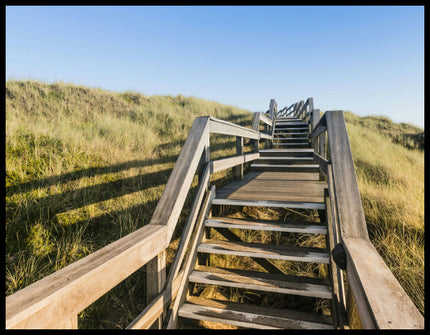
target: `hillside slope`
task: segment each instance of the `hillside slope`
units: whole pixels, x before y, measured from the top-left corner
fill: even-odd
[[[209,115],[251,127],[252,112],[192,97],[148,96],[132,92],[119,93],[62,83],[48,84],[31,81],[8,81],[6,85],[6,296],[83,257],[148,223],[195,117]],[[419,309],[424,312],[424,156],[420,142],[422,130],[408,125],[392,123],[389,119],[378,117],[361,118],[351,113],[345,113],[357,176],[370,235],[374,244]],[[144,272],[142,268],[80,314],[80,327],[116,328],[127,326],[146,304]],[[234,154],[236,141],[214,136],[211,146],[211,158]]]
[[[8,81],[6,85],[6,296],[124,236],[149,222],[195,117],[207,115],[249,126],[252,120],[252,112],[198,98],[178,96],[146,96],[132,92],[119,93],[62,83],[48,84],[31,81]],[[113,303],[126,297],[128,308],[138,313],[147,304],[144,293],[128,299],[133,291],[145,291],[145,282],[141,280],[142,274],[136,273],[96,303],[98,308],[91,306],[80,316],[89,319],[81,327],[112,327],[113,313],[118,315],[117,322],[123,326],[131,322],[129,313]],[[234,154],[235,142],[216,137],[211,152],[212,157]],[[106,311],[113,305],[114,312]]]

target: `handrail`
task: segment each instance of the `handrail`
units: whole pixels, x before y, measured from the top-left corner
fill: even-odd
[[[319,121],[314,120],[319,117],[319,111],[311,114],[311,138],[317,151],[315,155],[318,161],[326,165],[322,172],[331,171],[329,187],[329,192],[335,204],[337,221],[338,227],[337,231],[339,243],[343,246],[346,253],[346,274],[350,289],[355,301],[363,328],[390,329],[404,328],[413,329],[424,327],[424,319],[383,260],[369,239],[364,213],[359,192],[344,118],[343,111],[327,111]],[[326,159],[325,141],[327,135],[330,157]]]
[[[258,129],[258,124],[261,120],[267,125],[273,125],[273,121],[259,114],[254,115],[256,130],[244,127],[208,116],[196,118],[176,162],[149,224],[83,258],[7,297],[6,298],[6,328],[77,328],[77,314],[134,272],[146,264],[155,264],[155,272],[151,274],[147,270],[149,276],[153,275],[157,285],[152,285],[156,292],[147,292],[153,295],[148,306],[130,326],[132,328],[143,325],[148,328],[153,321],[159,317],[178,292],[184,271],[180,269],[189,241],[189,236],[203,201],[203,196],[209,182],[209,177],[212,173],[243,164],[259,158],[258,143],[261,139],[273,139],[269,134],[261,133]],[[198,190],[183,233],[167,283],[162,282],[165,260],[165,251],[170,242],[194,177],[199,167],[202,156],[205,156],[204,172],[200,177]],[[238,142],[238,155],[231,158],[209,161],[209,133],[237,136]],[[256,141],[255,153],[243,155],[243,137]]]

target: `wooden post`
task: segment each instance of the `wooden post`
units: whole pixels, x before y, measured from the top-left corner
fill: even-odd
[[[316,127],[320,120],[320,110],[318,109],[314,109],[312,113],[311,120],[311,131],[313,131]],[[312,140],[312,145],[314,149],[314,151],[320,154],[320,153],[318,150],[318,138],[321,138],[319,137],[314,137]]]
[[[256,112],[253,117],[252,124],[252,129],[259,132],[260,112]],[[259,152],[259,140],[257,139],[258,140],[253,140],[254,146],[254,152]]]
[[[241,154],[242,156],[244,151],[243,148],[243,137],[236,136],[236,154],[240,156]],[[244,171],[243,164],[241,164],[237,166],[236,175],[238,177],[242,180],[243,179]]]
[[[166,280],[166,251],[164,250],[156,257],[147,263],[147,304],[151,303],[152,301],[162,290]],[[163,315],[158,318],[151,328],[162,329]]]

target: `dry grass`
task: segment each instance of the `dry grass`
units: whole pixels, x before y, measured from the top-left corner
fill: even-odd
[[[6,88],[6,296],[122,237],[148,223],[195,117],[210,115],[250,127],[252,114],[247,111],[192,97],[148,96],[132,92],[118,93],[61,83],[48,84],[31,81],[8,81]],[[346,113],[348,131],[367,223],[372,241],[415,304],[424,314],[424,171],[421,130],[405,124],[395,124],[383,117],[360,118],[350,113]],[[79,314],[80,328],[124,328],[146,306],[145,271],[144,267]],[[237,232],[245,240],[256,242],[325,246],[325,238],[314,239],[308,236],[281,236],[246,231]],[[314,213],[299,214],[289,211],[268,209],[261,211],[246,207],[242,211],[229,213],[233,217],[291,220],[318,220]],[[235,139],[211,134],[211,159],[234,155]],[[237,301],[257,300],[266,305],[274,304],[278,298],[274,296],[258,296],[249,292],[212,290],[206,294],[217,296],[230,296]],[[297,275],[325,276],[326,268],[289,263],[276,264]],[[220,266],[262,270],[252,261],[230,257],[224,258],[213,256],[211,262]],[[172,260],[182,224],[187,212],[185,208],[168,255],[168,262]],[[213,175],[210,180],[218,186],[232,178],[230,171]],[[315,310],[324,310],[327,306],[316,306]],[[192,190],[186,203],[189,207]]]

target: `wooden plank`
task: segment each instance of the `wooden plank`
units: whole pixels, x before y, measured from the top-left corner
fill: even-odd
[[[282,181],[286,182],[293,181],[306,181],[319,182],[319,173],[305,172],[268,172],[250,172],[244,176],[244,181],[250,180],[261,181],[265,180],[276,181]]]
[[[191,235],[194,230],[199,212],[203,202],[203,198],[206,192],[206,188],[205,185],[209,182],[210,178],[210,169],[209,164],[207,164],[202,177],[202,182],[198,190],[194,200],[189,214],[184,228],[183,229],[179,243],[177,249],[175,253],[175,257],[172,263],[168,277],[166,282],[170,283],[176,278],[178,274],[186,252],[189,242],[191,238]]]
[[[195,317],[198,315],[206,320],[210,317],[218,319],[223,323],[238,325],[243,327],[259,329],[263,326],[284,329],[298,329],[302,328],[306,329],[313,328],[333,328],[330,318],[320,315],[290,310],[251,305],[231,302],[227,301],[211,300],[193,297],[190,297],[189,301],[183,307],[180,312],[181,317]]]
[[[331,299],[332,295],[328,283],[318,279],[299,276],[290,276],[282,274],[265,273],[261,272],[241,270],[209,267],[200,266],[192,272],[189,278],[190,282],[212,285],[231,287],[261,291],[321,298],[326,299]]]
[[[213,199],[215,195],[215,186],[212,186],[211,190],[207,193],[203,204],[197,220],[196,230],[195,228],[196,233],[189,249],[189,253],[184,263],[184,275],[180,283],[177,296],[174,302],[168,311],[166,319],[166,328],[169,329],[176,328],[178,315],[178,311],[179,307],[185,299],[186,293],[186,286],[188,282],[188,277],[192,270],[196,260],[197,254],[197,246],[200,242],[202,238],[204,231],[204,222],[208,215],[211,205]]]
[[[271,262],[269,260],[262,258],[256,258],[250,257],[253,261],[259,265],[268,272],[273,273],[284,274],[284,272]],[[232,231],[228,229],[216,228],[215,229],[215,230],[228,240],[231,241],[235,241],[242,242],[242,239]],[[199,255],[208,255],[204,253],[202,254]],[[209,236],[208,239],[210,238]]]
[[[239,156],[236,156],[228,158],[218,160],[210,162],[210,172],[213,173],[221,171],[238,165],[258,159],[261,155],[257,152],[258,153],[250,153]]]
[[[338,211],[338,215],[342,238],[351,237],[369,239],[357,181],[344,118],[342,111],[329,111],[324,114],[326,119],[330,150],[330,159],[332,167],[333,175],[334,192]]]
[[[198,117],[194,122],[189,134],[177,160],[151,219],[150,224],[159,225],[166,225],[168,229],[168,234],[169,242],[174,231],[183,206],[197,169],[202,154],[206,146],[209,135],[210,125],[211,121],[210,117]]]
[[[275,245],[256,243],[234,242],[208,239],[198,247],[197,251],[203,253],[209,253],[229,255],[233,255],[259,258],[274,259],[290,261],[312,262],[328,264],[329,260],[329,255],[326,250],[319,248],[310,248],[289,246]]]
[[[163,312],[165,309],[176,296],[179,288],[180,283],[184,274],[183,270],[178,273],[176,278],[172,281],[167,283],[167,287],[153,299],[149,305],[140,313],[126,329],[148,329],[156,320]]]
[[[318,154],[314,152],[314,158],[317,162],[323,172],[327,175],[327,171],[329,162],[323,157]]]
[[[303,202],[281,201],[259,201],[245,200],[223,199],[214,199],[213,205],[219,205],[242,206],[265,207],[289,208],[302,209],[325,209],[325,205],[323,203],[311,202]]]
[[[288,232],[292,233],[313,234],[326,234],[327,230],[326,226],[322,225],[306,224],[287,223],[275,221],[263,220],[254,220],[254,221],[231,218],[215,218],[208,219],[206,223],[206,227],[212,227],[227,228],[232,229],[234,228],[239,229],[256,230],[265,231]]]
[[[260,139],[266,139],[271,140],[272,138],[271,134],[269,134],[261,132],[260,135]]]
[[[244,145],[243,138],[241,137],[236,137],[236,154],[239,156],[243,156],[244,152]],[[243,163],[240,163],[238,167],[236,172],[236,176],[241,179],[243,179],[244,172]],[[259,153],[258,155],[257,159],[259,157]],[[254,155],[256,155],[255,153]]]
[[[244,137],[257,140],[260,139],[260,134],[255,130],[240,126],[233,123],[211,117],[210,118],[210,132],[219,134]]]
[[[320,121],[316,127],[316,128],[312,130],[311,134],[308,137],[312,139],[317,137],[327,130],[327,129]]]
[[[330,164],[328,164],[327,171],[327,178],[328,188],[325,195],[326,203],[327,226],[329,231],[328,237],[329,250],[332,250],[339,243],[341,239],[339,235],[337,211],[334,195],[333,179],[332,174],[332,169]],[[339,326],[341,330],[347,326],[346,307],[346,302],[343,272],[338,268],[331,255],[331,271],[334,298],[333,301],[336,309],[338,328]]]
[[[272,126],[272,120],[265,115],[261,113],[259,115],[259,120],[266,124],[270,126]]]
[[[357,308],[361,319],[365,328],[389,329],[424,329],[424,318],[415,306],[392,273],[386,265],[371,242],[365,239],[349,238],[343,238],[343,244],[347,253],[347,275],[350,286],[357,304]]]
[[[70,265],[36,282],[6,298],[6,328],[31,328],[35,329],[46,328],[55,328],[74,317],[89,305],[156,256],[167,247],[167,227],[158,225],[147,225]]]
[[[164,250],[159,254],[152,260],[148,262],[146,266],[147,290],[147,303],[150,303],[161,291],[164,286],[166,279],[166,250]],[[161,315],[156,321],[154,325],[155,329],[162,329],[163,316]]]

